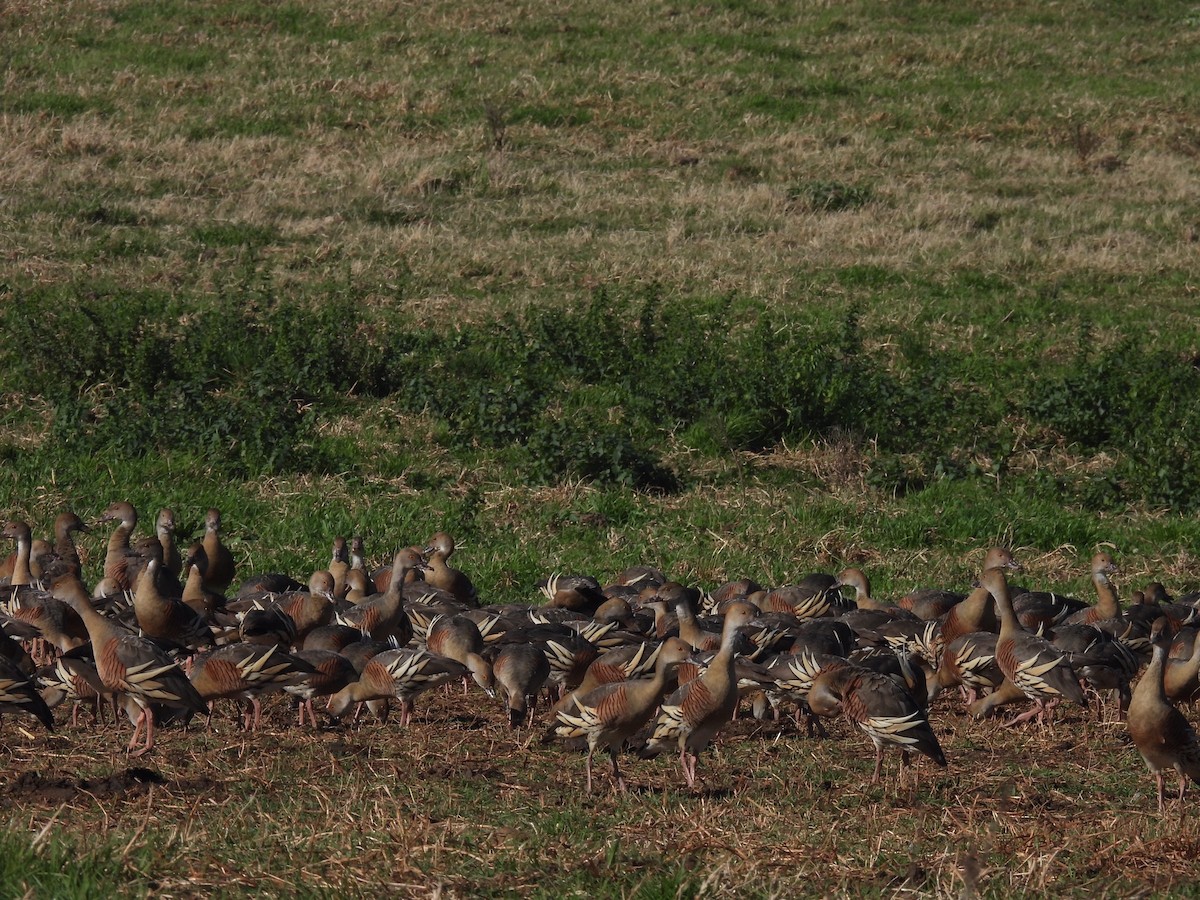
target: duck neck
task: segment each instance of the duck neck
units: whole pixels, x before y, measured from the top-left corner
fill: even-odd
[[[75,576],[65,576],[52,587],[52,595],[66,603],[80,616],[87,630],[94,647],[98,647],[106,636],[112,633],[114,629],[112,623],[94,608],[81,581]]]
[[[1157,705],[1167,705],[1168,701],[1164,684],[1164,670],[1168,648],[1164,643],[1156,643],[1153,647],[1151,660],[1138,683],[1135,698],[1139,696],[1146,697]]]
[[[1024,630],[1019,621],[1013,608],[1006,580],[1002,577],[998,577],[988,588],[989,593],[993,598],[996,611],[1000,621],[1000,636],[1004,639]]]
[[[136,586],[134,596],[135,607],[162,603],[162,598],[157,583],[158,564],[153,562],[145,567],[139,576]]]
[[[1104,572],[1094,572],[1092,578],[1097,594],[1096,612],[1102,619],[1115,618],[1121,615],[1121,607],[1116,591],[1108,577]]]
[[[12,586],[29,585],[34,581],[31,570],[31,538],[27,532],[16,537],[16,550],[14,567],[10,582]]]
[[[80,569],[80,561],[77,548],[70,528],[65,528],[56,535],[54,551],[61,561],[70,568],[73,573],[78,573]]]
[[[182,567],[182,563],[178,548],[175,543],[173,530],[159,526],[157,533],[165,566],[177,575]]]
[[[105,575],[112,578],[119,570],[130,550],[130,538],[136,524],[124,518],[113,532],[109,539],[105,563]]]
[[[723,630],[721,643],[717,653],[709,665],[709,671],[716,669],[727,673],[727,677],[732,678],[736,655],[736,647],[741,624],[726,620]]]
[[[998,616],[992,603],[992,598],[987,588],[983,587],[978,587],[973,589],[967,597],[953,608],[955,616],[964,627],[963,633],[977,630],[984,631],[990,631],[994,630]],[[988,612],[992,612],[989,623],[988,618]]]
[[[198,566],[192,565],[189,569],[189,573],[183,588],[183,598],[185,602],[191,600],[202,600],[205,596],[202,584],[203,579]]]
[[[702,630],[689,605],[685,602],[681,602],[676,605],[676,613],[680,637],[694,647],[698,647],[698,641],[702,641],[703,637]]]

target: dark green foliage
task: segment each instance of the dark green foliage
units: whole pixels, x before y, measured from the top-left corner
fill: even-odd
[[[37,294],[15,299],[3,309],[10,388],[52,405],[55,452],[113,453],[126,458],[170,451],[215,462],[232,475],[356,469],[365,451],[350,440],[317,436],[318,416],[345,410],[356,398],[391,398],[400,411],[433,419],[440,443],[466,461],[480,452],[495,454],[530,484],[573,479],[650,491],[677,491],[689,478],[665,460],[668,436],[703,454],[766,450],[832,436],[870,451],[868,481],[887,494],[907,494],[943,480],[983,480],[1004,477],[1014,447],[1013,422],[1048,445],[1064,444],[1085,456],[1109,454],[1112,465],[1078,476],[1041,470],[1019,477],[1034,496],[1073,497],[1088,509],[1108,509],[1134,500],[1186,511],[1200,506],[1200,466],[1190,448],[1191,436],[1200,432],[1200,370],[1183,356],[1126,345],[1101,353],[1085,329],[1077,356],[1038,380],[990,355],[939,352],[916,330],[893,335],[888,356],[867,351],[854,310],[838,322],[803,321],[732,297],[665,303],[656,289],[618,296],[600,289],[583,309],[539,308],[451,331],[416,327],[395,311],[363,315],[349,286],[334,285],[318,307],[284,301],[253,268],[213,300],[187,306],[163,295],[98,287],[85,297]],[[377,470],[407,471],[412,463],[401,459]]]
[[[1200,428],[1200,372],[1194,359],[1146,348],[1128,340],[1112,350],[1100,351],[1091,346],[1090,332],[1085,329],[1079,354],[1064,370],[1033,385],[1026,410],[1031,419],[1087,453],[1106,451],[1120,454],[1112,472],[1090,478],[1076,489],[1088,506],[1113,507],[1133,499],[1186,512],[1200,507],[1200,468],[1193,445]]]
[[[189,310],[158,294],[125,295],[100,289],[87,299],[37,295],[16,301],[6,310],[5,325],[12,339],[6,361],[20,391],[43,398],[54,406],[53,445],[69,453],[108,450],[124,458],[169,451],[221,460],[234,476],[323,467],[312,441],[315,400],[352,388],[356,373],[371,367],[367,345],[344,339],[340,325],[347,308],[335,297],[315,312],[269,299],[259,306],[252,291],[218,298],[209,305]]]

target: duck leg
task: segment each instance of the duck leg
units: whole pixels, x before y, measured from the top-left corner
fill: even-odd
[[[694,788],[696,783],[696,768],[698,760],[698,755],[688,752],[685,748],[681,753],[681,760],[683,767],[686,782],[690,788]]]
[[[144,717],[145,717],[146,711],[142,709],[134,722],[134,731],[126,751],[132,752],[137,745],[142,730]]]
[[[618,767],[618,754],[617,750],[610,747],[609,751],[611,759],[612,769],[613,776],[619,792],[623,794],[627,792],[627,787]]]
[[[883,760],[883,751],[881,747],[876,747],[876,754],[875,765],[871,781],[872,785],[879,782],[881,776]]]
[[[1026,722],[1035,717],[1040,717],[1043,711],[1041,704],[1035,701],[1034,705],[1028,710],[1008,721],[1004,723],[1005,727],[1013,727],[1019,724]]]
[[[146,740],[144,745],[141,749],[129,753],[130,757],[139,757],[144,755],[150,751],[154,745],[154,719],[152,711],[148,708],[144,708],[139,718],[139,722],[144,720],[146,736]],[[131,742],[129,750],[133,751],[134,743]],[[135,729],[135,736],[138,730]]]

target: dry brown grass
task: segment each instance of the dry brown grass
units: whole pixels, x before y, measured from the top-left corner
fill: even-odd
[[[1014,22],[954,33],[878,32],[859,9],[845,11],[855,26],[821,35],[791,78],[840,79],[851,89],[793,120],[755,111],[720,120],[731,96],[775,89],[775,70],[752,71],[736,50],[699,73],[675,55],[660,31],[629,11],[597,6],[577,11],[587,22],[665,49],[654,62],[621,54],[563,70],[556,39],[535,39],[522,46],[504,38],[513,31],[552,25],[550,9],[521,20],[473,3],[408,10],[402,27],[385,3],[362,3],[350,14],[335,3],[305,3],[315,27],[350,27],[357,40],[305,42],[293,35],[246,52],[260,29],[183,23],[177,33],[125,24],[122,4],[8,5],[14,35],[66,60],[81,27],[89,40],[127,40],[177,53],[191,41],[223,62],[192,71],[122,60],[107,80],[40,68],[10,70],[8,90],[67,96],[105,109],[69,115],[9,111],[0,119],[0,190],[20,202],[4,213],[3,261],[30,284],[70,283],[91,267],[128,286],[179,285],[202,293],[216,288],[240,253],[236,247],[198,247],[192,233],[218,222],[276,228],[258,260],[284,290],[349,271],[370,302],[386,303],[401,284],[412,315],[432,321],[487,316],[497,306],[573,301],[597,285],[663,285],[669,293],[732,293],[801,306],[807,303],[801,274],[869,265],[922,274],[967,270],[1057,278],[1087,273],[1132,277],[1188,268],[1193,255],[1194,121],[1168,98],[1127,103],[1053,94],[1036,104],[1001,88],[1023,56],[1045,63],[1041,48]],[[995,74],[995,94],[950,95],[962,119],[935,107],[939,93],[918,91],[865,104],[853,92],[964,69]],[[113,203],[146,219],[133,236],[151,236],[154,263],[113,250],[112,235],[79,223],[80,203]],[[799,210],[787,197],[797,185],[832,182],[870,187],[872,200],[860,208],[830,213]],[[742,29],[737,13],[716,18],[672,15],[674,39],[702,41],[717,28]],[[590,117],[573,128],[514,115],[541,107],[575,110]],[[1087,47],[1063,41],[1063,65],[1100,74]],[[784,46],[806,46],[825,21],[815,8],[816,23],[780,39]],[[275,134],[236,133],[274,117],[300,124]],[[464,99],[458,65],[476,81]],[[466,28],[450,43],[444,29]]]
[[[635,896],[639,885],[682,863],[696,876],[699,896],[808,896],[897,894],[948,897],[977,891],[984,895],[1121,896],[1181,888],[1200,836],[1195,819],[1175,804],[1162,819],[1153,814],[1153,783],[1120,727],[1070,712],[1047,734],[964,719],[957,699],[940,700],[932,717],[951,763],[945,773],[922,763],[918,782],[900,786],[892,755],[883,785],[869,786],[870,742],[838,721],[827,740],[804,738],[791,725],[739,720],[702,762],[703,781],[694,792],[683,788],[675,760],[625,761],[632,794],[614,796],[603,776],[593,797],[581,794],[582,758],[509,731],[501,710],[475,692],[465,698],[454,690],[424,699],[411,729],[370,722],[357,729],[296,730],[282,700],[270,704],[263,732],[245,735],[221,712],[213,730],[165,728],[159,748],[148,760],[126,761],[113,726],[30,736],[18,720],[6,720],[7,762],[1,784],[10,826],[35,835],[48,825],[56,834],[91,835],[122,850],[131,886],[169,898],[274,886],[364,893],[385,888],[413,897],[545,894],[586,885],[606,896]]]

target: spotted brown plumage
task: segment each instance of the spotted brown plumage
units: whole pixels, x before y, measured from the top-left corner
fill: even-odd
[[[419,553],[411,548],[407,548],[394,555],[391,580],[384,592],[337,614],[336,623],[356,627],[364,634],[376,639],[395,638],[399,646],[405,646],[413,637],[413,627],[404,607],[403,584],[410,571],[423,571],[425,567]]]
[[[53,583],[52,588],[55,595],[70,605],[81,617],[90,637],[99,677],[108,690],[125,695],[140,710],[135,719],[135,729],[128,748],[132,756],[140,756],[154,747],[154,709],[156,705],[180,708],[195,712],[204,712],[207,706],[178,665],[153,643],[126,630],[96,611],[91,604],[81,582],[73,576],[64,576]],[[146,736],[144,745],[136,750],[138,739],[144,727]]]
[[[625,680],[603,685],[584,694],[575,693],[570,704],[557,712],[555,722],[543,737],[543,743],[554,737],[569,739],[585,737],[588,746],[585,767],[587,793],[592,791],[592,758],[597,748],[606,749],[610,755],[613,777],[619,791],[626,792],[626,785],[618,767],[618,754],[627,740],[648,722],[662,700],[672,669],[691,655],[692,647],[680,638],[668,638],[659,650],[653,676],[647,679]]]
[[[947,766],[945,756],[922,708],[909,692],[890,677],[852,664],[831,669],[818,676],[808,694],[808,703],[814,714],[822,716],[833,716],[840,713],[856,725],[871,739],[876,751],[872,783],[877,783],[881,775],[884,749],[889,746],[901,749],[901,775],[909,760],[909,751],[916,751],[928,757],[940,766]]]
[[[753,605],[739,602],[730,605],[724,619],[721,647],[703,675],[682,686],[664,701],[645,752],[652,755],[673,746],[678,748],[684,776],[689,787],[695,787],[698,756],[726,724],[732,720],[738,700],[738,687],[734,669],[736,644],[740,628],[753,621],[758,611]]]
[[[276,646],[239,642],[221,647],[209,653],[196,657],[189,679],[199,695],[210,705],[217,699],[237,699],[247,702],[244,723],[247,731],[257,730],[261,723],[261,695],[281,690],[300,683],[315,671],[312,665],[301,659],[282,651]]]
[[[1007,723],[1012,726],[1036,716],[1046,723],[1055,705],[1063,698],[1085,707],[1086,702],[1078,679],[1067,657],[1044,638],[1025,632],[1014,613],[1005,575],[1001,569],[990,569],[983,574],[981,581],[993,597],[1001,623],[995,658],[1006,679],[1016,691],[1033,702],[1034,707]],[[971,705],[971,714],[980,719],[997,706],[1014,698],[1014,691],[998,691]]]
[[[1164,810],[1165,773],[1173,768],[1178,778],[1178,799],[1182,802],[1189,780],[1200,783],[1200,739],[1187,719],[1168,700],[1163,685],[1163,672],[1171,640],[1164,618],[1154,623],[1151,638],[1153,650],[1150,662],[1134,689],[1127,716],[1127,731],[1156,780],[1158,809],[1160,813]]]
[[[399,699],[401,708],[401,726],[407,726],[411,722],[415,697],[435,686],[463,678],[468,672],[465,666],[453,660],[420,650],[400,649],[380,653],[372,657],[363,665],[359,679],[333,696],[330,706],[330,713],[341,718],[354,704],[378,700]]]

